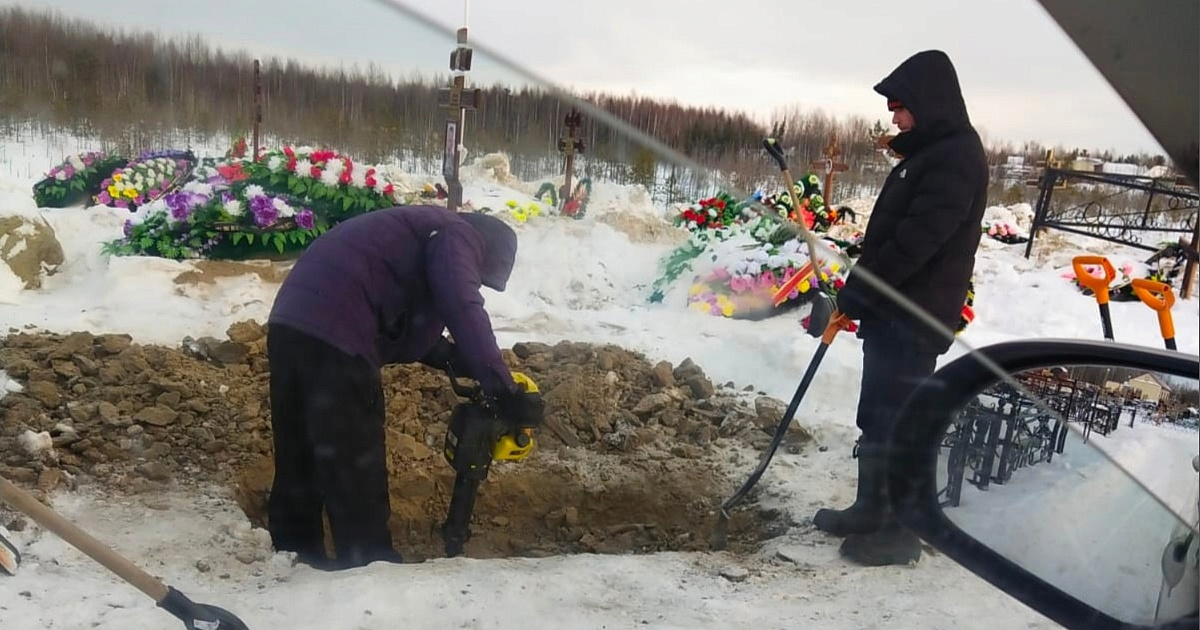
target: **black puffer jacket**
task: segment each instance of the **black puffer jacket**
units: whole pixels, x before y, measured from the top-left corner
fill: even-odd
[[[890,146],[905,159],[892,170],[878,197],[865,233],[861,257],[838,296],[838,310],[861,322],[859,337],[887,337],[910,342],[923,350],[944,353],[952,341],[918,322],[910,313],[869,285],[861,271],[866,269],[953,332],[958,324],[981,235],[980,226],[986,203],[988,167],[980,138],[970,123],[955,70],[949,58],[940,51],[924,51],[909,58],[873,89],[890,100],[900,100],[915,118],[914,128],[895,137]]]

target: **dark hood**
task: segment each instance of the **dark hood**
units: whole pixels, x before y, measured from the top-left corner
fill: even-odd
[[[912,113],[915,123],[914,131],[900,133],[896,140],[911,134],[916,137],[905,139],[909,142],[917,141],[917,146],[971,126],[955,68],[947,55],[940,50],[927,50],[916,54],[906,60],[874,87],[875,91],[890,100],[898,100]]]
[[[482,236],[484,243],[484,258],[480,276],[483,285],[498,291],[504,291],[514,266],[517,249],[517,236],[510,226],[492,216],[476,213],[461,213],[460,216]]]

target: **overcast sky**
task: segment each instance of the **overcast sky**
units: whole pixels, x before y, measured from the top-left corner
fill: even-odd
[[[834,115],[856,114],[889,122],[890,115],[871,87],[910,54],[930,47],[945,50],[957,66],[970,114],[988,140],[1026,141],[1129,152],[1162,152],[1153,138],[1034,0],[827,0],[471,0],[466,12],[462,0],[399,0],[444,24],[458,26],[467,20],[472,40],[524,65],[534,73],[569,88],[637,94],[746,111],[766,123],[782,107],[821,108]],[[220,45],[335,64],[375,63],[393,73],[446,73],[453,34],[436,33],[392,11],[378,0],[0,0],[0,4],[59,9],[66,15],[131,29],[174,34],[198,33]],[[486,82],[516,80],[493,61],[477,53],[471,79]]]

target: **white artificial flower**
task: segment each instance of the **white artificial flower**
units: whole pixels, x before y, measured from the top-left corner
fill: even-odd
[[[313,147],[309,146],[301,146],[293,149],[294,154],[299,158],[308,156],[314,151]]]
[[[311,177],[311,169],[313,165],[311,161],[306,158],[297,161],[296,168],[296,175],[299,177]]]
[[[382,195],[384,190],[389,182],[383,177],[376,177],[376,184],[373,188],[376,192]]]
[[[55,179],[61,181],[66,180],[67,178],[65,171],[58,171],[55,175]]]
[[[73,155],[68,158],[68,162],[77,170],[84,170],[85,166],[82,160],[76,155]]]
[[[337,186],[339,179],[339,174],[330,167],[337,162],[329,162],[321,172],[320,181],[329,186]]]
[[[273,171],[277,171],[281,170],[285,166],[285,162],[282,157],[276,155],[272,155],[267,161],[267,166],[269,170]]]
[[[360,166],[354,167],[351,172],[351,185],[358,187],[365,187],[366,183],[366,169]]]
[[[280,198],[276,197],[272,202],[273,207],[277,210],[280,218],[285,218],[294,216],[295,210]]]
[[[232,217],[236,217],[242,214],[244,209],[241,200],[233,199],[224,203],[223,206],[224,211]]]
[[[213,189],[212,185],[204,182],[192,181],[183,186],[182,190],[207,196],[211,196]]]
[[[140,222],[160,214],[169,214],[169,208],[165,201],[160,198],[149,203],[140,205],[133,215],[138,218]]]
[[[247,199],[252,199],[252,198],[264,195],[264,189],[259,185],[255,184],[251,184],[246,186],[244,190],[244,194]]]

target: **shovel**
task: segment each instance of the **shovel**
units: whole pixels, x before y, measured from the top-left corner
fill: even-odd
[[[1107,258],[1100,256],[1076,256],[1072,262],[1078,282],[1092,291],[1099,307],[1104,337],[1110,341],[1114,339],[1109,307],[1109,285],[1116,276],[1115,270]],[[1099,265],[1104,273],[1103,277],[1094,276],[1084,267],[1088,265]]]
[[[783,440],[798,408],[820,365],[830,344],[839,332],[848,328],[850,320],[840,313],[833,311],[821,337],[821,341],[808,366],[797,389],[775,431],[770,445],[763,451],[758,465],[741,487],[720,506],[718,521],[711,544],[715,550],[723,550],[726,545],[730,510],[743,500],[760,479]]]
[[[172,587],[167,586],[91,536],[5,479],[0,476],[0,498],[64,540],[151,598],[162,608],[183,622],[188,630],[249,630],[238,617],[219,607],[193,602],[182,593]]]
[[[15,575],[20,564],[21,560],[21,556],[16,546],[7,537],[8,533],[5,528],[0,527],[0,571],[8,575]]]
[[[1175,297],[1169,284],[1148,279],[1139,278],[1132,280],[1132,287],[1134,292],[1141,301],[1151,308],[1156,311],[1162,336],[1164,340],[1165,347],[1170,350],[1177,350],[1173,322],[1173,318],[1170,310],[1175,302]]]
[[[827,280],[821,274],[819,260],[816,255],[819,248],[815,236],[802,222],[791,222],[808,246],[809,263],[787,283],[778,290],[773,297],[774,306],[782,304],[793,289],[801,282],[811,276],[820,289],[814,303],[808,333],[814,337],[820,337],[829,316],[836,311]],[[792,202],[792,207],[798,211],[801,207],[801,201],[795,189],[795,180],[791,174],[781,145],[776,138],[763,139],[763,147],[779,167],[787,190]]]

